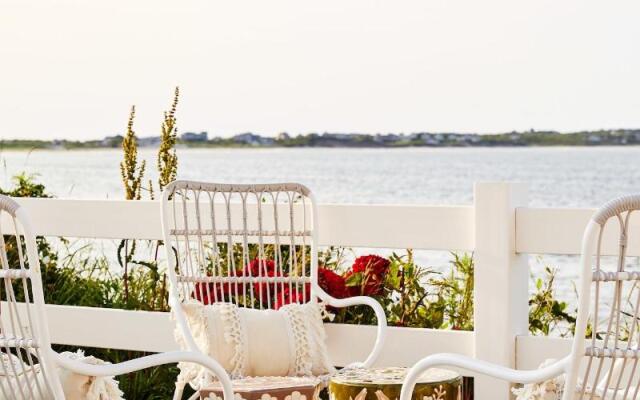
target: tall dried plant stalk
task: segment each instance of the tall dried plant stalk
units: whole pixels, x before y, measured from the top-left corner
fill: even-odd
[[[172,104],[170,110],[164,113],[164,120],[162,126],[160,147],[158,153],[158,165],[159,177],[158,182],[160,191],[177,177],[177,171],[178,161],[175,147],[177,139],[177,132],[176,119],[175,115],[179,99],[179,87],[175,87],[174,99]]]
[[[125,191],[125,196],[127,200],[141,200],[142,182],[145,172],[146,162],[144,159],[138,166],[138,154],[137,139],[133,128],[135,117],[135,106],[131,106],[127,127],[127,131],[123,139],[122,145],[124,154],[124,158],[120,165],[121,175]],[[123,276],[125,300],[129,298],[129,270],[128,265],[135,253],[135,241],[132,242],[130,247],[127,239],[121,241],[118,251],[118,261],[124,270]],[[120,253],[124,250],[124,256]]]
[[[120,164],[120,168],[122,180],[125,190],[125,195],[127,200],[141,200],[142,181],[145,171],[146,161],[142,160],[138,166],[138,153],[137,140],[135,132],[133,128],[135,117],[135,106],[132,105],[127,126],[127,131],[122,143],[122,147],[124,152],[124,159]]]
[[[155,195],[153,187],[153,183],[151,179],[149,179],[148,184],[149,199],[153,200],[155,199]]]

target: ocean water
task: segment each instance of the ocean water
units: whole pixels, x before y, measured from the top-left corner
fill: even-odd
[[[512,181],[528,183],[531,206],[597,206],[609,199],[624,194],[640,191],[640,147],[559,147],[555,148],[434,148],[372,149],[333,149],[311,148],[285,149],[179,149],[179,178],[226,182],[298,181],[312,188],[320,202],[339,203],[433,204],[472,204],[473,183],[479,181]],[[49,190],[59,198],[123,198],[118,165],[123,155],[117,150],[37,151],[4,151],[0,153],[0,184],[6,186],[13,175],[21,171],[38,174]],[[155,150],[143,149],[140,157],[146,160],[150,178],[155,179]]]
[[[473,183],[480,181],[506,181],[523,182],[528,185],[530,206],[595,207],[616,196],[640,191],[640,147],[559,147],[555,148],[458,148],[338,149],[305,148],[291,149],[179,149],[179,178],[225,182],[260,182],[295,181],[303,183],[312,189],[321,203],[439,204],[444,205],[471,204],[473,200]],[[77,150],[73,151],[2,151],[1,156],[0,184],[5,188],[13,175],[23,171],[30,174],[38,174],[38,180],[46,184],[48,190],[60,198],[123,199],[119,167],[122,155],[119,150]],[[575,298],[572,282],[577,276],[577,257],[532,255],[530,261],[532,274],[539,277],[545,264],[559,267],[557,284],[559,296],[573,303]],[[445,269],[450,256],[442,252],[422,252],[417,260],[438,269]],[[142,149],[141,158],[146,160],[150,178],[155,180],[155,149]]]

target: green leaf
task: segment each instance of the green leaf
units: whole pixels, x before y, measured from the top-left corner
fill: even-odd
[[[361,285],[363,280],[363,273],[359,272],[358,273],[354,273],[347,277],[346,281],[346,285],[349,287],[356,287]]]

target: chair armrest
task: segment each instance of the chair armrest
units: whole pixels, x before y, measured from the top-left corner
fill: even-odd
[[[543,381],[557,376],[566,372],[570,359],[571,358],[567,357],[549,366],[535,370],[525,370],[521,371],[465,356],[457,354],[442,353],[432,355],[422,359],[410,369],[404,381],[401,391],[400,400],[411,400],[412,395],[416,382],[425,370],[435,367],[442,366],[449,366],[483,374],[510,382],[523,384]]]
[[[222,366],[215,360],[199,352],[187,351],[175,351],[155,354],[115,364],[106,364],[96,365],[84,363],[80,361],[67,358],[52,350],[51,352],[54,360],[58,365],[76,373],[91,376],[116,376],[144,369],[161,365],[182,362],[189,362],[194,363],[206,368],[219,379],[222,385],[225,400],[233,400],[233,392],[230,377]]]
[[[351,364],[347,367],[362,367],[367,368],[372,366],[379,356],[382,350],[386,337],[387,320],[384,310],[378,301],[368,296],[358,296],[341,299],[334,298],[323,292],[326,296],[320,296],[320,298],[328,304],[334,307],[340,308],[358,305],[366,305],[372,308],[376,316],[377,322],[377,331],[376,340],[373,349],[365,360],[366,361]]]

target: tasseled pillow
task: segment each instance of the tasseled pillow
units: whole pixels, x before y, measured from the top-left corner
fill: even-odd
[[[229,303],[216,303],[206,306],[197,301],[182,305],[192,335],[200,350],[217,360],[234,379],[251,376],[319,376],[336,371],[329,361],[322,316],[323,306],[315,302],[303,304],[288,304],[277,310],[258,310],[240,307]],[[196,387],[207,372],[199,366],[189,363],[180,363],[181,378]],[[179,328],[176,327],[176,339],[183,349],[186,345]]]

